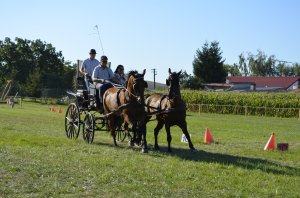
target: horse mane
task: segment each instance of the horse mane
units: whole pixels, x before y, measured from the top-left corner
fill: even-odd
[[[132,76],[133,74],[133,76],[139,73],[135,70],[131,70],[131,72],[130,70],[128,74],[127,77],[128,75],[127,80],[129,80],[130,76]]]

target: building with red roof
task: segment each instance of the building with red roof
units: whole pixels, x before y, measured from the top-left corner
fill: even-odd
[[[300,82],[300,76],[296,76],[278,77],[271,77],[251,76],[229,76],[227,77],[226,78],[226,84],[237,85],[249,85],[251,88],[251,90],[291,90],[299,88]]]

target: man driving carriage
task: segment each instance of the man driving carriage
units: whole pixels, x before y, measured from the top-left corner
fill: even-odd
[[[105,91],[109,88],[113,87],[113,85],[109,82],[118,82],[118,81],[114,75],[113,70],[112,72],[111,68],[107,67],[107,63],[108,59],[107,57],[103,55],[100,59],[100,64],[96,67],[95,68],[92,75],[92,79],[95,85],[96,85],[96,89],[100,90],[99,91],[100,105],[100,111],[103,111],[102,98],[103,95]]]
[[[96,51],[95,49],[91,49],[89,54],[90,56],[91,57],[85,60],[84,60],[80,68],[80,72],[84,75],[85,79],[86,86],[88,89],[89,85],[89,82],[92,82],[92,74],[94,70],[95,67],[99,65],[99,62],[96,58],[95,60],[96,55]]]

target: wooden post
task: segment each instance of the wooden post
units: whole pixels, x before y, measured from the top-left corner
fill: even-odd
[[[245,108],[245,116],[247,116],[247,105]]]
[[[265,107],[265,118],[267,115],[267,107]]]
[[[199,116],[201,112],[201,106],[202,105],[198,104],[198,112]]]

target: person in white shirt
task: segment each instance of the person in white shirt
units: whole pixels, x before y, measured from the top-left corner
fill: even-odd
[[[92,75],[92,79],[95,85],[97,90],[98,88],[99,92],[100,103],[102,103],[102,97],[104,93],[108,88],[113,87],[113,85],[109,82],[115,82],[117,81],[112,70],[108,67],[107,66],[107,62],[108,58],[107,57],[103,55],[100,60],[100,64],[96,67],[95,68]],[[102,107],[102,104],[100,104],[101,106],[99,107]]]
[[[96,51],[95,49],[91,49],[89,55],[90,53],[90,58],[86,59],[82,64],[80,68],[80,72],[85,76],[85,82],[88,89],[89,85],[89,82],[92,82],[92,74],[94,70],[95,67],[99,65],[99,62],[96,58],[95,60],[96,55]]]

